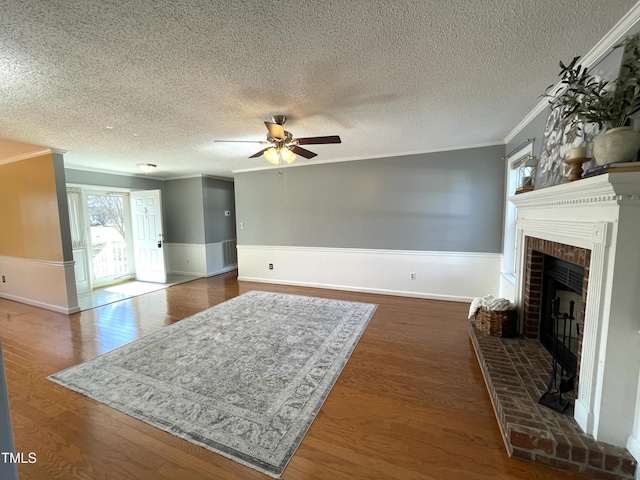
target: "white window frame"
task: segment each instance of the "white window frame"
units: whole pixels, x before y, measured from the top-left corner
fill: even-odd
[[[513,203],[508,199],[515,194],[518,181],[518,172],[517,167],[526,156],[533,155],[534,142],[530,141],[529,143],[512,153],[506,157],[505,186],[505,213],[503,239],[503,253],[502,258],[501,273],[504,278],[514,285],[516,284],[516,270],[517,248],[516,233],[517,209]]]
[[[81,188],[83,202],[86,240],[89,249],[89,255],[88,262],[92,289],[100,288],[113,283],[135,278],[134,254],[132,235],[129,189],[92,186],[85,188]],[[123,273],[101,278],[99,279],[95,278],[93,258],[90,251],[93,247],[89,222],[88,205],[88,196],[96,195],[109,196],[109,195],[120,196],[123,198],[123,211],[124,221],[127,228],[127,233],[125,237],[126,248],[130,259],[128,262],[128,271]]]

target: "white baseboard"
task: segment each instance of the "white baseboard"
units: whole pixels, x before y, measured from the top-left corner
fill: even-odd
[[[0,256],[0,274],[5,277],[5,282],[0,282],[0,297],[65,314],[71,314],[79,311],[74,276],[74,262],[44,260],[16,257]]]
[[[203,275],[189,271],[171,270],[167,270],[167,274],[169,274],[187,276],[199,277],[203,276]]]
[[[0,293],[0,297],[5,299],[45,309],[59,313],[68,315],[82,311],[79,306],[70,308],[38,301],[32,299],[4,293]]]
[[[498,295],[499,286],[501,254],[454,252],[430,252],[278,246],[258,246],[238,245],[238,260],[239,280],[304,286],[444,300],[465,301],[489,294]],[[410,273],[415,273],[415,280],[410,278]],[[269,270],[269,264],[273,264],[273,270]]]

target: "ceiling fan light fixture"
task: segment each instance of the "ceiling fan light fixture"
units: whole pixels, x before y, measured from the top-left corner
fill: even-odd
[[[267,160],[271,163],[275,165],[279,165],[283,163],[291,164],[295,160],[296,156],[292,151],[285,147],[278,148],[272,147],[265,150],[263,154]]]
[[[271,163],[277,166],[280,162],[280,158],[277,150],[274,146],[265,150],[264,153],[265,158]]]
[[[250,159],[257,158],[263,155],[271,163],[275,165],[288,164],[292,163],[298,156],[308,159],[315,158],[317,154],[304,148],[300,147],[300,145],[338,144],[342,142],[338,135],[293,138],[292,133],[282,129],[286,119],[285,115],[275,115],[272,122],[264,121],[265,125],[268,131],[266,137],[266,141],[247,141],[251,143],[259,143],[263,145],[273,145],[251,155]],[[241,140],[215,140],[215,142],[248,142]]]
[[[289,149],[285,147],[280,149],[280,155],[282,159],[283,160],[288,164],[292,163],[295,159],[296,157],[294,153]]]
[[[154,171],[157,166],[158,165],[147,163],[138,163],[136,164],[140,169],[141,171],[148,175],[150,173]]]

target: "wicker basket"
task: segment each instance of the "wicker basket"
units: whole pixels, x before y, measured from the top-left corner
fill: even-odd
[[[492,311],[482,307],[477,310],[475,317],[476,321],[475,325],[477,329],[485,333],[498,337],[510,337],[516,335],[517,309],[512,309],[504,311]]]

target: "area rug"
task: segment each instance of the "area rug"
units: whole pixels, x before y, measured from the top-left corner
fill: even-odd
[[[252,291],[199,313],[115,350],[53,375],[49,379],[150,424],[276,478],[280,477],[336,381],[378,305],[293,295]]]

